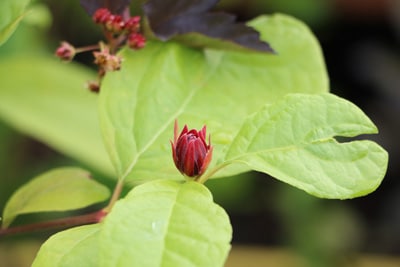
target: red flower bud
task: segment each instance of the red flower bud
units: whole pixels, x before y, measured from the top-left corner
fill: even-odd
[[[130,33],[134,33],[138,31],[140,28],[140,19],[142,19],[138,16],[133,16],[135,17],[131,17],[125,22],[124,29],[126,30]]]
[[[117,34],[120,33],[121,33],[125,26],[125,24],[122,18],[122,16],[118,15],[110,15],[107,21],[104,23],[105,27],[107,30]]]
[[[76,53],[75,49],[72,45],[67,42],[61,42],[61,44],[57,49],[55,53],[56,56],[65,61],[71,61],[75,55]]]
[[[140,49],[144,47],[146,43],[146,39],[145,38],[142,34],[138,33],[133,33],[129,35],[128,38],[127,42],[129,47],[132,49]]]
[[[103,24],[107,22],[110,19],[111,13],[107,8],[100,8],[96,10],[92,17],[94,22],[99,24]]]
[[[180,172],[185,175],[191,177],[200,177],[204,173],[210,162],[212,157],[212,152],[213,148],[210,142],[210,136],[209,138],[208,145],[205,140],[206,138],[206,125],[199,131],[193,129],[189,131],[186,124],[178,137],[178,126],[177,121],[175,121],[174,132],[174,142],[171,141],[172,150],[173,158],[175,165]]]

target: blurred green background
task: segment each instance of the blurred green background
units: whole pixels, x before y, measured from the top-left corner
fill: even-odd
[[[233,251],[227,266],[342,266],[400,266],[400,144],[400,29],[400,0],[305,0],[299,1],[281,0],[221,0],[216,9],[235,13],[242,22],[260,15],[278,12],[290,14],[306,22],[315,34],[321,43],[330,77],[332,92],[357,104],[376,124],[380,130],[380,135],[369,136],[388,150],[390,157],[388,172],[382,184],[377,191],[365,197],[347,201],[317,199],[262,174],[252,173],[226,179],[209,181],[207,185],[214,193],[216,202],[220,204],[228,211],[234,228]],[[11,38],[0,49],[0,60],[17,55],[53,53],[60,40],[67,40],[77,46],[94,44],[102,35],[80,6],[78,0],[31,1],[31,11]],[[47,146],[13,129],[0,119],[0,209],[3,210],[6,201],[17,188],[35,175],[54,167],[69,165],[83,166],[78,162],[61,155]],[[0,266],[15,267],[29,266],[39,246],[53,232],[43,232],[0,238]],[[33,216],[21,216],[16,223],[35,221],[48,217],[47,213]],[[90,53],[77,56],[78,62],[91,66]],[[112,182],[96,172],[95,177],[112,187]],[[140,2],[133,0],[132,11],[138,14]],[[11,75],[3,68],[0,72],[0,91],[2,75]],[[50,215],[59,217],[67,214]]]

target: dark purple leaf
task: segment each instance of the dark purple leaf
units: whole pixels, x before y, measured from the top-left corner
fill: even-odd
[[[117,14],[121,15],[126,8],[129,7],[131,0],[80,0],[81,5],[91,17],[95,11],[100,8],[108,8],[113,14]]]
[[[148,19],[149,25],[155,36],[161,40],[165,41],[174,37],[193,46],[225,48],[247,49],[265,52],[274,52],[268,43],[261,40],[258,32],[242,23],[235,22],[235,16],[229,14],[218,12],[209,12],[210,8],[216,4],[219,0],[149,0],[144,6],[144,12]]]

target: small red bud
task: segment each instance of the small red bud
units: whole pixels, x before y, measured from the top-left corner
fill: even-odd
[[[71,61],[75,55],[76,53],[74,46],[73,46],[67,42],[61,42],[61,44],[56,50],[55,55],[61,59],[62,60],[67,61]]]
[[[106,8],[101,8],[96,10],[92,17],[93,21],[98,24],[102,24],[106,23],[109,19],[111,15],[111,12]]]
[[[91,92],[98,93],[100,90],[100,86],[99,82],[95,81],[90,81],[87,83],[87,87]]]
[[[140,17],[138,16],[133,16],[135,17],[130,17],[125,23],[124,29],[128,31],[130,33],[135,33],[139,30],[140,26]]]
[[[186,124],[178,137],[178,126],[177,121],[175,121],[174,132],[174,142],[171,141],[172,150],[173,158],[175,165],[180,172],[185,175],[191,177],[200,177],[204,173],[208,166],[211,160],[212,156],[213,147],[211,146],[210,137],[209,139],[208,145],[205,140],[206,136],[206,125],[199,131],[193,129],[189,131]]]
[[[118,15],[110,15],[108,19],[105,23],[105,28],[109,31],[113,32],[114,33],[120,33],[124,30],[125,26],[125,24],[122,18],[122,16]]]
[[[145,38],[142,34],[138,33],[133,33],[128,36],[128,38],[127,43],[130,48],[135,49],[140,49],[144,47],[146,43],[146,39]]]

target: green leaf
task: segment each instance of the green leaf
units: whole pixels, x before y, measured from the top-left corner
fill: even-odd
[[[124,61],[121,71],[108,74],[103,82],[99,100],[101,125],[106,145],[119,177],[137,182],[152,179],[180,177],[172,161],[169,141],[173,134],[173,122],[178,117],[181,124],[187,123],[190,128],[199,128],[206,123],[214,146],[214,158],[209,167],[221,162],[226,152],[226,147],[234,138],[245,118],[259,109],[267,103],[272,103],[290,92],[319,93],[328,91],[328,81],[320,47],[307,27],[295,19],[281,15],[260,17],[249,24],[258,30],[263,38],[268,40],[277,51],[279,55],[257,54],[215,50],[195,50],[176,43],[149,42],[145,49],[138,51],[125,50],[122,54]],[[221,176],[231,175],[249,170],[247,166],[243,165],[217,173]]]
[[[86,81],[93,77],[93,73],[75,64],[64,64],[60,61],[43,56],[39,57],[26,56],[19,58],[8,58],[0,61],[0,69],[8,71],[1,74],[0,101],[0,117],[19,130],[74,158],[79,160],[110,176],[114,175],[113,168],[103,144],[98,121],[97,104],[97,95],[91,93],[84,89]]]
[[[232,232],[228,216],[223,209],[212,201],[212,197],[208,189],[201,184],[193,182],[183,183],[162,180],[142,184],[136,187],[123,199],[118,201],[111,211],[101,223],[92,225],[73,228],[59,233],[53,236],[42,245],[32,267],[67,267],[152,266],[166,267],[185,266],[222,266],[229,252]]]
[[[28,4],[31,0],[2,0],[0,3],[0,45],[4,43],[15,30],[18,24],[25,14],[25,9]]]
[[[171,181],[159,180],[141,185],[133,189],[126,198],[117,202],[112,211],[106,218],[100,236],[100,249],[99,254],[101,261],[100,266],[106,267],[111,266],[132,266],[132,262],[137,266],[160,266],[164,267],[185,266],[223,266],[229,251],[232,232],[228,216],[221,207],[213,203],[211,193],[201,184],[195,182],[179,183]]]
[[[41,247],[31,267],[96,267],[98,259],[98,234],[101,228],[99,224],[93,224],[72,228],[58,233],[49,238]]]
[[[362,134],[378,133],[376,127],[361,110],[351,103],[334,95],[327,94],[315,95],[293,94],[274,104],[266,107],[249,118],[244,124],[227,152],[225,160],[229,162],[238,162],[247,164],[252,169],[269,174],[274,177],[318,197],[343,199],[356,197],[368,194],[377,188],[385,175],[388,162],[388,154],[384,149],[375,143],[367,140],[340,143],[333,137],[352,137]]]
[[[82,208],[106,200],[110,194],[108,188],[98,183],[90,177],[90,173],[84,170],[77,168],[59,168],[47,172],[41,175],[36,177],[16,191],[10,198],[5,207],[3,214],[3,227],[8,227],[17,215],[28,213],[50,211],[62,211]]]

